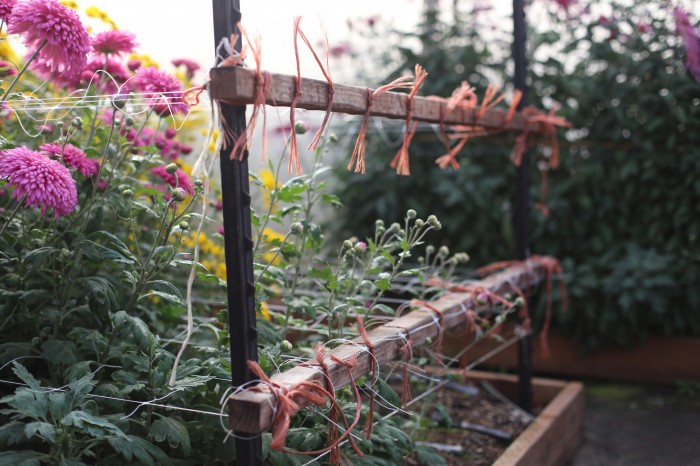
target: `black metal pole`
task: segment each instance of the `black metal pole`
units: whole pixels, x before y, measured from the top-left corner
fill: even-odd
[[[530,254],[530,177],[529,154],[527,150],[523,154],[520,166],[516,170],[516,199],[515,206],[516,257],[520,260],[525,260]],[[522,92],[522,98],[518,107],[518,111],[528,104],[527,93],[526,24],[524,5],[524,0],[513,0],[513,48],[514,70],[514,86]],[[519,404],[523,409],[530,411],[532,407],[532,345],[531,336],[529,335],[518,341]]]
[[[230,160],[231,146],[220,151],[221,185],[223,206],[225,253],[227,272],[227,288],[232,376],[232,385],[237,387],[255,379],[247,365],[248,360],[258,360],[255,306],[255,294],[252,251],[253,245],[251,234],[248,152],[244,153],[242,160]],[[241,16],[239,0],[212,0],[215,48],[223,38],[230,38]],[[261,466],[263,462],[261,437],[248,439],[236,438],[236,464],[240,466]],[[235,138],[242,134],[246,127],[246,107],[222,104],[221,109],[223,119]],[[230,44],[240,51],[241,45],[240,40],[235,44]],[[241,432],[243,438],[250,434]]]

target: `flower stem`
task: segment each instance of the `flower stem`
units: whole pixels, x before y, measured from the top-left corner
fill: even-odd
[[[18,211],[18,210],[25,198],[24,196],[17,204],[10,214],[5,223],[0,230],[0,235],[3,233],[6,228],[11,222],[15,216]]]
[[[19,80],[26,70],[31,62],[37,57],[41,49],[47,44],[47,40],[44,40],[34,52],[27,61],[23,67],[15,77],[5,92],[0,100],[4,100],[8,97],[10,92],[15,85]]]

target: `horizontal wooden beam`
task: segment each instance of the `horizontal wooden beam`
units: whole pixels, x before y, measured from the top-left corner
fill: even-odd
[[[438,321],[436,312],[423,306],[367,333],[375,349],[375,357],[380,365],[401,358],[401,346],[405,344],[407,332],[414,346],[423,345],[429,337],[434,341],[445,330],[468,324],[464,307],[474,307],[470,292],[448,292],[429,304],[442,314],[442,323]],[[229,424],[233,431],[259,434],[271,426],[276,404],[275,394],[261,386],[261,390],[242,390],[229,398]],[[472,284],[499,295],[514,293],[516,287],[523,289],[536,286],[543,280],[547,272],[545,265],[539,259],[530,259],[525,266],[518,265],[500,271]],[[325,361],[328,367],[328,375],[335,390],[351,383],[346,367],[333,361],[331,354],[345,361],[356,358],[358,364],[352,368],[354,379],[371,372],[373,359],[366,347],[363,338],[359,337],[327,352]],[[325,384],[325,377],[318,367],[301,365],[270,377],[274,382],[290,387],[303,381]],[[297,399],[301,407],[306,406],[306,400]]]
[[[233,104],[252,104],[256,93],[256,71],[251,69],[238,67],[218,67],[210,70],[210,91],[212,98]],[[444,124],[451,125],[479,126],[496,130],[523,130],[526,124],[526,117],[516,112],[510,122],[506,125],[507,110],[495,109],[486,112],[480,119],[476,118],[477,108],[472,109],[456,108],[445,115]],[[332,111],[342,113],[357,115],[365,115],[367,107],[367,88],[344,84],[334,84],[334,97]],[[399,92],[385,92],[376,97],[370,115],[393,119],[406,119],[408,106],[408,94]],[[295,107],[312,110],[326,110],[329,100],[329,86],[326,81],[302,78],[302,94]],[[286,107],[290,106],[296,92],[296,76],[270,73],[271,79],[266,103],[271,106]],[[412,120],[439,124],[447,99],[416,96],[413,101]],[[540,123],[531,125],[530,132],[535,133],[542,132],[543,128]]]

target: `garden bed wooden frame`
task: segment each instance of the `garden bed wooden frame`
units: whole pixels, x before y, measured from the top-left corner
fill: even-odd
[[[584,407],[585,403],[583,385],[579,382],[574,382],[534,377],[533,382],[533,404],[544,408],[534,420],[510,445],[492,466],[565,466],[584,440]],[[480,371],[463,372],[454,370],[435,369],[431,372],[437,375],[455,374],[464,376],[466,381],[487,381],[511,400],[517,400],[518,376]]]

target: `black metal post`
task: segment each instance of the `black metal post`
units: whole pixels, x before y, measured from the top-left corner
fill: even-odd
[[[244,153],[242,160],[230,160],[231,146],[220,151],[221,184],[224,222],[225,254],[227,270],[227,287],[232,375],[232,384],[236,387],[255,379],[247,365],[247,360],[258,360],[255,306],[255,294],[252,251],[253,245],[251,234],[248,152]],[[239,0],[212,0],[215,48],[223,38],[230,37],[241,17]],[[259,436],[251,439],[236,438],[236,464],[240,466],[259,466],[263,465],[262,450],[262,441]],[[222,104],[222,117],[236,138],[246,129],[246,105],[236,106]],[[240,51],[241,45],[240,40],[235,44],[230,44]],[[243,437],[249,434],[240,432]]]
[[[521,164],[516,170],[515,228],[516,236],[516,255],[519,260],[525,260],[530,254],[530,179],[529,154],[526,149],[522,157]],[[526,24],[524,5],[524,0],[513,0],[513,48],[514,70],[514,86],[522,92],[522,98],[518,107],[518,111],[528,104],[527,93]],[[518,342],[519,405],[524,409],[530,411],[532,407],[532,343],[530,334]]]

